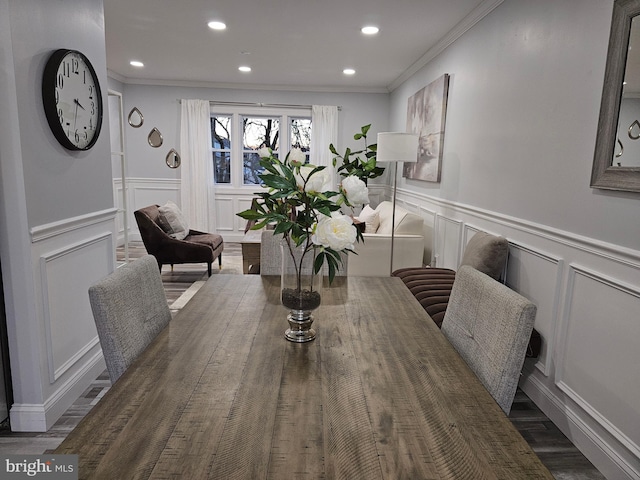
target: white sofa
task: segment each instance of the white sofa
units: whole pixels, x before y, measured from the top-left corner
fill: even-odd
[[[378,205],[374,211],[380,222],[376,229],[376,219],[371,220],[370,210],[365,207],[359,219],[366,221],[369,231],[363,234],[364,242],[357,243],[355,247],[356,255],[349,255],[347,273],[351,276],[390,276],[392,218],[393,210],[393,202],[385,201]],[[394,239],[393,270],[409,267],[419,267],[423,265],[423,257],[425,253],[424,222],[423,218],[396,205]],[[371,232],[375,228],[375,233]]]

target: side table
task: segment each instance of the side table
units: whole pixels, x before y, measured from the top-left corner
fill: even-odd
[[[254,273],[259,273],[261,241],[262,230],[248,230],[247,232],[241,241],[242,254],[243,260],[243,274]]]

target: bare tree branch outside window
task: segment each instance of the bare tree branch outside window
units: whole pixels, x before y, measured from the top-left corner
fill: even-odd
[[[214,182],[218,184],[227,184],[231,183],[231,116],[215,116],[211,118],[211,131],[213,151],[214,173]]]
[[[272,117],[242,117],[243,129],[243,182],[245,185],[252,184],[259,184],[260,180],[259,175],[263,170],[259,163],[260,157],[256,152],[259,148],[266,147],[270,148],[277,157],[279,152],[280,119]]]

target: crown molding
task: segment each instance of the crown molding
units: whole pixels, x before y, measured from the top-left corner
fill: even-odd
[[[125,77],[111,70],[108,70],[108,76],[122,83],[129,85],[162,86],[196,88],[204,88],[250,90],[285,91],[310,92],[347,93],[361,93],[388,94],[389,90],[385,87],[356,87],[305,85],[280,85],[258,84],[234,83],[209,82],[205,81],[193,81],[162,79],[149,79]]]

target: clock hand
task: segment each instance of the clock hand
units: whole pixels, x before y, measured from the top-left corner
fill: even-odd
[[[76,104],[76,111],[78,106],[79,107],[84,110],[86,110],[79,102],[77,99],[74,99],[74,103]]]
[[[74,103],[76,104],[74,116],[74,128],[73,126],[74,132],[76,129],[76,124],[77,118],[78,106],[80,106],[80,105],[77,99],[74,99]]]

